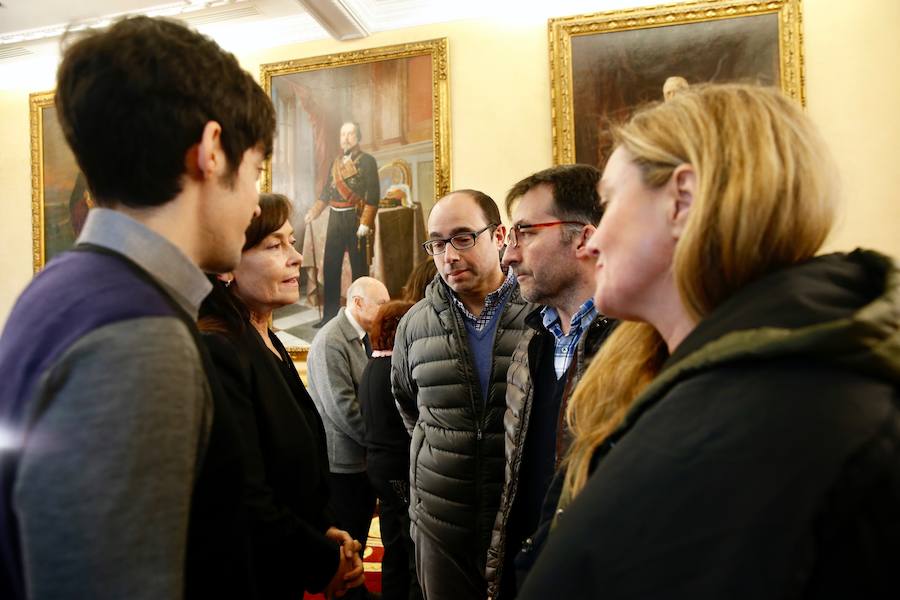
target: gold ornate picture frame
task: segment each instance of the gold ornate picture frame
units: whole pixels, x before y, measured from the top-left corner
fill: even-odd
[[[32,181],[32,241],[33,269],[36,274],[53,257],[71,247],[79,234],[91,202],[85,179],[81,174],[74,157],[65,140],[56,115],[53,91],[30,94],[31,177]]]
[[[739,81],[777,85],[789,96],[805,104],[801,9],[801,0],[772,0],[763,2],[746,0],[701,1],[549,19],[553,155],[555,164],[579,162],[602,166],[611,149],[610,126],[628,119],[636,107],[647,102],[663,99],[663,85],[671,77],[674,84],[679,76],[689,83]]]
[[[393,298],[397,296],[413,266],[427,257],[419,245],[425,238],[425,224],[433,202],[450,191],[450,147],[448,59],[447,39],[442,38],[260,65],[260,83],[272,99],[276,109],[276,135],[274,152],[263,173],[262,190],[287,195],[294,207],[291,219],[303,258],[300,281],[301,299],[297,304],[274,311],[273,327],[295,359],[303,359],[317,330],[313,326],[321,317],[323,282],[323,253],[331,211],[327,208],[307,227],[303,218],[332,180],[334,161],[341,157],[340,127],[347,122],[358,123],[361,151],[375,158],[379,180],[380,202],[368,248],[369,273],[383,282]],[[343,297],[350,282],[351,268],[345,255],[339,294]]]

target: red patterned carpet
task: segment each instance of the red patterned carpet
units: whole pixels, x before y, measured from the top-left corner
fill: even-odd
[[[372,592],[381,593],[381,563],[384,550],[382,543],[380,531],[380,525],[378,517],[373,517],[364,554],[365,584],[367,589]],[[304,600],[324,600],[325,596],[322,594],[304,594]]]

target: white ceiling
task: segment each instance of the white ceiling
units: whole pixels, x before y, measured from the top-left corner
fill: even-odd
[[[600,11],[641,4],[652,4],[654,0],[0,0],[0,81],[0,89],[15,84],[12,80],[37,71],[44,71],[58,60],[60,37],[66,30],[105,26],[117,17],[129,14],[165,15],[180,19],[213,38],[226,49],[236,53],[331,37],[343,40],[356,38],[383,31],[463,19],[484,18],[500,19],[505,22],[544,21],[549,17]]]
[[[4,43],[11,34],[21,33],[30,34],[69,24],[91,23],[128,14],[156,14],[187,18],[201,15],[234,13],[235,18],[275,18],[306,13],[298,0],[75,0],[0,0],[0,43]]]
[[[170,16],[184,20],[193,26],[211,34],[221,29],[240,25],[253,27],[272,22],[291,23],[295,32],[295,42],[327,36],[326,32],[316,24],[297,0],[36,0],[0,0],[0,60],[4,51],[15,45],[40,53],[40,48],[32,48],[52,40],[58,40],[60,34],[68,28],[92,27],[103,26],[114,18],[130,14],[144,14]]]

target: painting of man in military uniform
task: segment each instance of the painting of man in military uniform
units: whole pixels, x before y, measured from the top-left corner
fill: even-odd
[[[324,282],[324,303],[322,319],[313,326],[319,328],[336,315],[340,307],[341,283],[341,270],[345,254],[349,256],[353,280],[368,275],[371,258],[371,243],[375,219],[380,197],[380,188],[377,164],[374,158],[360,149],[361,129],[358,123],[349,121],[342,124],[340,131],[340,141],[341,155],[334,159],[326,183],[318,200],[305,215],[305,223],[309,224],[321,215],[326,208],[330,211],[323,260]]]
[[[275,105],[277,130],[272,158],[264,176],[262,189],[284,194],[293,203],[290,219],[303,260],[300,269],[298,302],[274,311],[273,330],[299,361],[323,326],[351,299],[345,297],[353,280],[365,275],[383,282],[392,298],[397,298],[414,266],[424,257],[425,223],[434,201],[449,190],[449,130],[444,102],[447,96],[447,47],[444,38],[315,57],[309,57],[262,65],[260,78]]]

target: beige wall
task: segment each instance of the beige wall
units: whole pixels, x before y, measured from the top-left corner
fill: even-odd
[[[0,241],[0,272],[2,276],[0,283],[0,323],[5,323],[6,317],[17,295],[30,279],[32,273],[31,198],[30,165],[29,110],[28,92],[0,92]]]
[[[900,20],[900,3],[895,0],[859,0],[851,3],[832,0],[803,0],[808,111],[821,128],[837,160],[844,188],[845,210],[827,248],[842,250],[864,245],[900,257],[900,203],[894,197],[900,187],[900,142],[900,71],[897,67],[900,45],[895,29]],[[548,45],[545,19],[510,21],[464,21],[379,34],[358,42],[320,41],[240,55],[243,65],[255,74],[262,63],[438,37],[449,38],[452,186],[480,188],[499,200],[514,181],[551,163]],[[28,118],[28,92],[45,90],[53,87],[53,65],[22,75],[20,89],[0,89],[0,236],[3,240],[0,263],[4,277],[0,287],[0,322],[4,321],[16,296],[31,276],[30,174]]]

